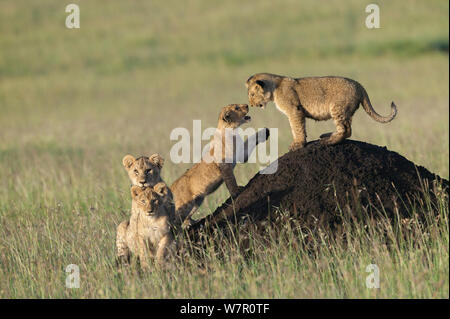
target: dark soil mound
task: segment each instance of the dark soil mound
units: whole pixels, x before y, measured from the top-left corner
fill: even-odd
[[[397,213],[401,216],[409,216],[411,206],[424,200],[424,189],[430,191],[439,183],[448,194],[448,181],[413,163],[397,153],[378,146],[356,141],[348,140],[338,145],[328,147],[314,141],[300,150],[287,153],[278,159],[278,168],[275,174],[257,174],[249,182],[233,203],[230,198],[210,216],[193,226],[192,232],[204,227],[205,223],[211,227],[217,227],[229,223],[234,223],[244,217],[249,217],[255,222],[265,220],[277,209],[288,211],[291,216],[306,225],[321,225],[332,228],[341,222],[342,211],[352,212],[363,211],[375,216],[381,216],[380,212],[391,218]]]

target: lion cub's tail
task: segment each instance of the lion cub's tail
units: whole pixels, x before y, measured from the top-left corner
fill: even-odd
[[[367,93],[363,88],[363,97],[361,103],[364,109],[369,115],[372,118],[376,121],[382,123],[387,123],[393,120],[395,117],[397,113],[397,108],[393,101],[391,104],[391,113],[390,115],[385,117],[378,114],[373,108]]]

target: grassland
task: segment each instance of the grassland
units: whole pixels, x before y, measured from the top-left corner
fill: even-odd
[[[380,1],[381,28],[369,30],[364,25],[366,3],[359,1],[329,1],[324,4],[313,1],[203,1],[167,1],[156,3],[145,1],[76,1],[81,7],[81,27],[78,31],[65,28],[65,4],[56,0],[28,1],[0,1],[0,297],[24,298],[91,297],[180,297],[189,298],[212,297],[339,298],[344,297],[449,298],[448,219],[448,201],[444,198],[437,209],[442,217],[433,222],[430,233],[417,229],[387,248],[380,233],[396,233],[388,224],[366,236],[356,226],[353,240],[347,244],[326,242],[315,256],[293,249],[288,231],[284,240],[274,239],[272,247],[258,247],[259,252],[252,260],[244,262],[239,254],[230,253],[231,263],[208,257],[209,272],[205,275],[198,271],[197,262],[188,260],[171,273],[157,272],[141,277],[131,274],[119,276],[114,266],[115,225],[127,217],[130,204],[129,184],[120,159],[127,153],[138,155],[159,152],[168,159],[162,176],[170,184],[190,165],[172,163],[169,159],[171,129],[178,127],[192,128],[192,119],[201,119],[204,127],[215,125],[220,107],[230,103],[244,103],[246,99],[245,81],[251,73],[268,72],[297,76],[320,75],[340,75],[356,79],[365,86],[377,111],[385,115],[392,99],[400,109],[397,119],[386,126],[376,123],[360,110],[354,118],[352,138],[386,146],[445,178],[449,177],[449,112],[448,1]],[[272,106],[264,110],[251,110],[254,127],[278,127],[280,154],[286,152],[291,139],[288,120]],[[372,290],[365,287],[365,266],[376,262],[381,272],[381,289]],[[81,289],[66,289],[64,268],[70,264],[80,265]],[[228,196],[226,189],[222,187],[206,200],[199,213],[208,214]],[[333,127],[332,123],[307,122],[308,138],[313,139]],[[258,171],[256,163],[236,168],[237,181],[242,185]]]

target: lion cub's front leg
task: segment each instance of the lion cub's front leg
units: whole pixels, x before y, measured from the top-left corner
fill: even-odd
[[[233,172],[233,165],[229,163],[219,163],[219,168],[221,172],[222,177],[232,197],[235,198],[242,189],[243,188],[238,186]]]
[[[138,242],[138,252],[140,265],[142,269],[146,270],[150,270],[149,258],[153,258],[153,254],[146,240],[140,236],[139,235]]]
[[[289,148],[292,151],[304,147],[306,143],[306,139],[305,116],[303,110],[298,110],[297,107],[292,106],[290,112],[286,112],[288,117],[294,141],[292,143]]]
[[[168,234],[162,238],[159,243],[157,248],[156,257],[157,264],[160,266],[166,265],[166,261],[172,251],[173,247],[174,241],[172,234]]]
[[[293,141],[289,148],[292,151],[304,147],[306,144],[306,136],[305,117],[305,113],[297,94],[293,89],[288,86],[292,83],[289,82],[282,90],[283,94],[275,96],[274,101],[278,109],[288,117],[289,122],[293,139]]]
[[[243,162],[246,163],[251,155],[258,144],[264,142],[268,139],[270,135],[270,130],[267,128],[265,128],[260,130],[253,135],[247,138],[245,142],[244,143],[244,155]]]

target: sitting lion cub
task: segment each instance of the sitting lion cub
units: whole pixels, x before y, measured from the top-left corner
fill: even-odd
[[[161,170],[164,164],[164,160],[162,156],[156,153],[149,157],[145,156],[141,156],[135,159],[132,155],[127,155],[122,159],[122,163],[129,176],[132,185],[142,187],[152,187],[159,183],[165,183],[161,176]],[[172,203],[174,206],[172,192],[168,188],[167,201],[168,203]]]
[[[244,142],[234,129],[251,120],[251,117],[247,115],[249,108],[247,104],[232,104],[223,108],[220,114],[216,133],[210,144],[209,160],[202,158],[201,162],[196,164],[186,172],[171,185],[171,189],[174,197],[176,214],[179,218],[184,219],[183,226],[184,228],[192,225],[191,217],[202,203],[205,197],[215,191],[224,181],[232,197],[236,197],[240,190],[238,186],[234,175],[233,170],[237,162],[246,162],[258,143],[263,142],[269,137],[269,131],[267,128],[259,131]],[[244,147],[236,148],[237,144]]]
[[[149,265],[148,258],[154,258],[158,265],[163,265],[174,247],[174,239],[171,228],[171,224],[174,217],[174,206],[168,202],[169,198],[169,189],[165,183],[160,182],[152,188],[149,187],[143,188],[136,186],[131,186],[132,202],[131,220],[122,222],[117,228],[116,244],[117,248],[117,257],[119,262],[128,263],[132,252],[139,258],[140,264],[143,269],[148,269]]]

